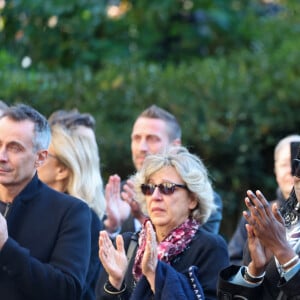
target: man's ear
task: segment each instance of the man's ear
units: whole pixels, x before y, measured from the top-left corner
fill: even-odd
[[[48,150],[40,150],[37,154],[37,158],[35,162],[35,167],[37,168],[44,164],[45,160],[46,161],[48,154]]]
[[[181,139],[177,138],[173,140],[172,143],[173,146],[181,146]]]

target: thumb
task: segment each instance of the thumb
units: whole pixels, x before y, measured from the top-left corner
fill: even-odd
[[[247,230],[248,239],[254,238],[255,237],[252,226],[248,224],[245,224],[246,232]]]
[[[284,219],[281,214],[279,210],[278,204],[276,203],[275,202],[272,206],[272,211],[277,221],[278,221],[282,224],[284,225],[285,224]]]

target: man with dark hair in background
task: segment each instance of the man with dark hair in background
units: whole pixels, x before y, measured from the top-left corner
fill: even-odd
[[[131,150],[133,163],[136,170],[140,170],[145,158],[149,153],[153,154],[161,152],[171,145],[181,145],[181,128],[175,116],[154,104],[143,111],[137,118],[134,123],[131,135]],[[105,221],[107,231],[113,236],[118,233],[127,231],[134,232],[138,230],[143,222],[145,217],[142,213],[138,204],[134,199],[133,183],[129,178],[122,186],[121,198],[120,195],[121,183],[119,175],[111,175],[106,188],[107,214],[107,218]],[[213,212],[208,220],[203,226],[207,230],[214,233],[219,233],[220,223],[222,219],[222,202],[220,196],[214,192],[214,201],[218,209]]]

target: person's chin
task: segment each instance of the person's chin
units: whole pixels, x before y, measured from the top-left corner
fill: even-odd
[[[143,158],[143,160],[139,159],[140,160],[136,160],[134,164],[137,171],[139,171],[141,168],[143,164],[144,160]]]

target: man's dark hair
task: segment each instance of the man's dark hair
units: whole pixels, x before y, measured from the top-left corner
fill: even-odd
[[[176,139],[181,139],[181,129],[176,117],[169,112],[161,108],[156,105],[151,105],[151,106],[144,110],[138,117],[138,118],[142,117],[146,118],[159,119],[164,121],[167,125],[168,134],[171,141],[175,140]]]
[[[58,110],[52,113],[48,119],[50,126],[57,124],[63,125],[67,128],[72,128],[78,126],[84,126],[89,128],[93,130],[95,129],[95,120],[93,116],[91,114],[87,113],[80,113],[77,109],[73,109],[69,111],[63,110]]]

